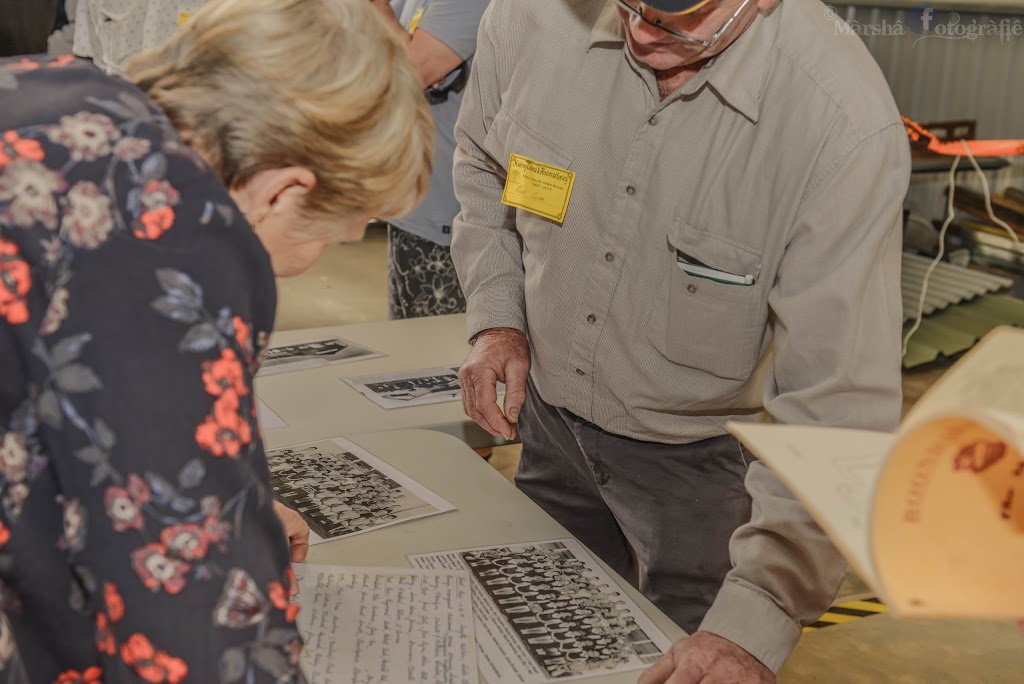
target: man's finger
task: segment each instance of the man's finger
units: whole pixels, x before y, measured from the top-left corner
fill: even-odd
[[[504,400],[504,415],[510,423],[516,423],[526,399],[526,384],[529,371],[529,364],[514,361],[507,364],[505,371],[505,382],[506,388]]]
[[[468,416],[472,418],[473,400],[473,395],[470,389],[472,384],[470,373],[465,363],[459,373],[459,377],[464,413]]]
[[[497,374],[492,368],[483,368],[479,374],[473,379],[475,397],[474,401],[477,409],[482,413],[489,426],[499,434],[507,439],[514,439],[514,431],[511,424],[505,418],[501,410],[497,405]]]
[[[645,671],[638,680],[638,684],[663,684],[671,674],[674,668],[674,660],[672,652],[670,651],[664,655],[652,666]]]
[[[491,435],[496,437],[501,436],[500,432],[493,429],[486,418],[479,409],[476,396],[476,384],[472,375],[467,375],[467,381],[462,388],[467,416]]]

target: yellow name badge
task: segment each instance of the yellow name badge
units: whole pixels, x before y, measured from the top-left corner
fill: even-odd
[[[409,26],[408,31],[410,35],[414,35],[424,14],[425,8],[419,7],[415,12],[410,22]]]
[[[180,27],[184,25],[189,19],[191,19],[195,12],[180,12],[178,19],[178,26]]]
[[[539,162],[521,155],[511,154],[508,169],[507,178],[501,202],[506,205],[523,209],[560,223],[564,221],[575,180],[575,172]]]

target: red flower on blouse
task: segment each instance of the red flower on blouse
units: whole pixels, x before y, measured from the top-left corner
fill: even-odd
[[[19,62],[7,65],[7,69],[10,71],[32,71],[40,68],[40,64],[27,58],[22,58]]]
[[[166,548],[161,544],[152,543],[138,549],[132,553],[132,564],[137,574],[147,588],[154,592],[158,592],[161,588],[173,595],[181,592],[184,588],[186,583],[185,576],[189,569],[190,565],[168,557]]]
[[[251,353],[252,349],[251,340],[251,329],[240,316],[233,316],[233,323],[236,341],[242,349]]]
[[[269,582],[268,589],[268,596],[273,606],[280,610],[284,610],[286,619],[289,623],[293,623],[298,615],[299,609],[299,604],[291,602],[289,596],[281,582]]]
[[[124,615],[124,605],[123,600],[116,586],[112,583],[105,583],[104,588],[104,598],[107,610],[111,621],[115,623],[120,621]]]
[[[284,589],[283,585],[279,582],[274,581],[269,583],[268,588],[268,596],[272,604],[279,610],[284,610],[289,604],[289,599],[287,594]]]
[[[98,611],[96,619],[96,645],[99,652],[112,657],[116,653],[117,647],[115,637],[111,629],[110,622],[106,614]]]
[[[196,428],[195,440],[200,447],[218,457],[227,456],[236,457],[244,446],[252,440],[250,424],[239,412],[239,399],[237,393],[229,389],[215,402],[213,415],[207,417],[203,423]]]
[[[61,673],[53,684],[102,684],[102,668],[95,666],[81,672],[70,670]]]
[[[44,157],[43,149],[37,140],[21,138],[16,131],[10,130],[5,132],[0,140],[0,169],[10,162],[20,158],[36,161],[42,161]]]
[[[50,68],[60,68],[68,65],[76,61],[77,58],[72,54],[66,54],[56,58],[46,65]]]
[[[175,553],[185,560],[200,560],[206,555],[209,542],[203,529],[197,524],[179,524],[165,528],[161,534],[161,540],[168,550]]]
[[[121,532],[131,529],[141,530],[144,524],[143,507],[151,498],[151,492],[146,482],[133,473],[127,479],[126,487],[111,486],[107,488],[105,495],[106,512],[113,522],[113,526],[116,531]]]
[[[217,360],[206,361],[202,362],[202,375],[206,392],[214,396],[220,396],[228,390],[233,390],[240,396],[244,396],[249,392],[245,383],[242,365],[234,351],[230,349],[224,349],[221,353],[221,358]]]
[[[165,682],[171,684],[178,684],[188,675],[188,668],[185,662],[153,647],[148,638],[141,634],[135,633],[121,648],[121,659],[138,674],[143,680],[157,684]]]
[[[175,211],[169,206],[163,206],[163,207],[145,212],[139,217],[139,221],[134,224],[133,232],[138,239],[155,240],[160,237],[172,227],[175,219]]]
[[[31,285],[30,267],[27,262],[21,258],[17,243],[0,238],[0,318],[6,318],[7,322],[13,325],[22,324],[29,320],[29,311],[26,297]]]

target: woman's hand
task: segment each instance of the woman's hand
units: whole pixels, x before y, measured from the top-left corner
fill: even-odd
[[[273,504],[275,513],[281,522],[285,530],[291,551],[291,562],[303,562],[308,552],[310,529],[299,513],[287,507],[275,500]]]

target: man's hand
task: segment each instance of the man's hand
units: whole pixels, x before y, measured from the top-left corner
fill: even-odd
[[[526,384],[530,366],[530,355],[529,344],[523,332],[509,328],[494,328],[483,331],[477,335],[475,344],[459,372],[464,407],[466,414],[493,436],[502,436],[509,440],[514,439],[516,434],[515,426],[526,397]],[[506,384],[504,412],[497,406],[496,383],[500,381]]]
[[[273,503],[274,511],[284,527],[288,540],[291,552],[291,561],[296,562],[303,562],[308,552],[310,529],[299,513],[287,507],[275,500]]]
[[[640,677],[638,684],[774,684],[775,676],[767,667],[740,647],[728,640],[707,632],[699,632],[678,642],[656,663]]]

